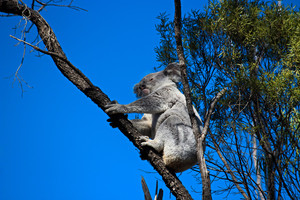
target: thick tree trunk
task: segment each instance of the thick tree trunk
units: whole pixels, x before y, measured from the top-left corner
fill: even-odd
[[[69,62],[58,41],[52,29],[39,12],[31,9],[24,5],[18,4],[18,1],[12,0],[0,0],[0,12],[18,15],[25,17],[35,24],[37,28],[39,36],[43,41],[57,67],[65,77],[69,80],[81,91],[103,110],[104,110],[104,106],[111,102],[107,95],[102,92],[98,87],[94,86],[88,78],[78,69]],[[124,115],[113,115],[115,116],[110,116],[124,135],[141,151],[145,159],[146,159],[151,163],[154,168],[162,177],[167,186],[175,197],[182,200],[193,199],[177,177],[166,168],[161,158],[157,153],[150,149],[141,147],[140,142],[137,138],[141,135],[131,124]]]

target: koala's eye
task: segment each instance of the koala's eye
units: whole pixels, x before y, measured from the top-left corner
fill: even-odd
[[[151,77],[149,81],[152,81],[154,79],[152,78]]]

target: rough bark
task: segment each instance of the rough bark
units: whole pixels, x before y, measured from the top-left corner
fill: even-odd
[[[25,17],[33,23],[37,28],[39,36],[43,41],[56,66],[65,77],[69,80],[82,92],[104,111],[104,106],[111,102],[107,95],[102,92],[101,89],[93,85],[91,81],[78,69],[69,62],[58,41],[53,31],[49,25],[39,12],[31,9],[25,5],[18,4],[18,1],[12,0],[0,0],[0,12],[17,15]],[[178,178],[166,168],[160,156],[155,152],[149,148],[142,148],[140,141],[136,139],[141,135],[132,125],[125,115],[119,114],[121,115],[114,115],[110,116],[120,130],[141,152],[144,158],[148,160],[154,168],[162,177],[162,178],[174,196],[178,199],[192,199],[189,193]]]

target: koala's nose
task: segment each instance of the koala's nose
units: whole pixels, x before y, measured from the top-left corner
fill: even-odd
[[[142,90],[145,89],[146,86],[143,84],[141,85],[140,86],[139,88]]]

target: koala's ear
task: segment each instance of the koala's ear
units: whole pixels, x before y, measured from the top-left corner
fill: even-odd
[[[133,92],[136,94],[138,91],[138,89],[139,85],[137,84],[135,84],[133,88]]]
[[[164,75],[168,76],[173,82],[180,82],[181,80],[181,78],[180,65],[177,63],[174,62],[169,64],[168,65],[164,70],[164,72],[163,70]]]
[[[139,97],[140,95],[139,88],[139,84],[135,84],[133,88],[133,90],[136,95],[136,97]]]

